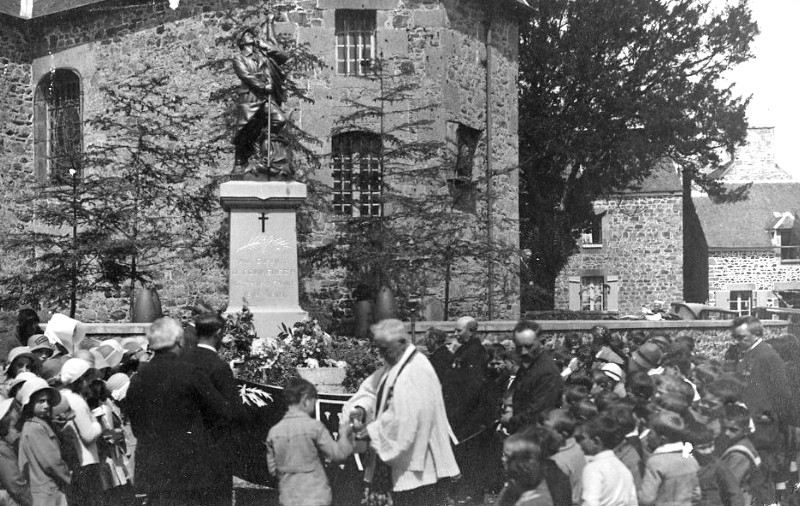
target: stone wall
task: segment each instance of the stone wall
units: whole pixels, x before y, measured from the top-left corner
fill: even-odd
[[[730,289],[730,285],[743,284],[754,284],[754,290],[773,290],[776,283],[789,282],[800,282],[800,264],[781,264],[780,255],[772,250],[728,251],[711,250],[709,257],[709,291]]]
[[[105,104],[98,88],[117,73],[131,72],[150,61],[169,69],[175,94],[208,101],[209,117],[229,115],[230,102],[212,100],[211,94],[229,89],[238,83],[229,66],[205,66],[207,62],[222,61],[233,54],[233,48],[218,41],[232,35],[236,26],[232,19],[251,3],[229,0],[181,0],[178,10],[171,10],[164,1],[131,6],[122,0],[115,0],[29,21],[0,16],[0,52],[4,73],[0,78],[2,111],[21,111],[4,121],[3,143],[15,142],[14,161],[20,173],[12,179],[15,184],[32,177],[32,91],[38,76],[54,67],[76,68],[82,76],[85,120],[102,110]],[[334,8],[376,8],[378,15],[377,49],[399,71],[420,88],[407,104],[397,106],[412,110],[423,103],[433,105],[403,118],[407,121],[428,120],[431,126],[409,133],[411,139],[444,141],[448,122],[458,122],[482,131],[472,178],[487,192],[485,7],[479,0],[399,1],[371,0],[352,2],[286,0],[279,2],[286,16],[278,20],[277,31],[308,47],[328,67],[314,70],[301,81],[314,104],[291,100],[285,108],[301,128],[322,142],[312,147],[322,159],[322,170],[313,176],[323,183],[331,183],[325,156],[331,152],[330,137],[336,119],[347,111],[346,99],[372,100],[377,93],[377,82],[334,74]],[[488,219],[492,222],[493,241],[509,251],[518,246],[516,46],[516,15],[509,10],[496,16],[491,37],[492,110],[491,205],[479,201],[472,231],[477,240],[486,240]],[[209,258],[196,258],[163,268],[156,281],[165,310],[177,314],[199,297],[225,305],[227,272]],[[351,317],[352,287],[344,283],[346,273],[334,267],[321,271],[301,270],[304,303],[319,316],[339,319]],[[487,262],[471,260],[460,266],[452,286],[454,299],[464,300],[453,312],[483,315],[487,312]],[[516,255],[506,254],[494,260],[494,317],[515,316],[519,312]],[[121,321],[127,318],[128,298],[114,291],[86,297],[81,303],[77,317],[90,321]],[[303,237],[312,245],[324,245],[335,237],[335,221],[325,211]],[[227,174],[232,164],[232,150],[203,171],[210,176]],[[105,142],[104,133],[84,124],[85,144]],[[218,209],[209,222],[209,239],[213,239],[223,215]],[[441,295],[442,283],[434,279],[434,283],[416,297]],[[219,125],[198,125],[211,133]]]
[[[31,188],[34,182],[32,117],[33,113],[33,90],[31,79],[30,31],[24,21],[0,14],[0,236],[5,237],[30,223],[34,217],[29,205],[32,197]],[[26,261],[24,253],[3,248],[0,269],[16,269]]]
[[[731,342],[730,321],[656,321],[634,320],[567,320],[553,321],[543,320],[538,322],[542,328],[543,335],[557,339],[575,333],[588,333],[594,325],[605,325],[612,333],[616,333],[626,338],[631,331],[643,331],[648,335],[656,331],[664,332],[673,337],[679,333],[688,334],[696,340],[696,348],[698,352],[710,358],[721,359]],[[87,336],[96,339],[119,338],[144,335],[150,324],[96,324],[87,326]],[[480,321],[477,332],[479,337],[484,342],[509,343],[513,337],[513,331],[516,321]],[[412,336],[412,340],[418,343],[423,340],[426,332],[432,327],[449,332],[453,332],[455,321],[437,321],[435,322],[406,322],[406,329]],[[789,321],[763,321],[764,338],[768,340],[786,334],[789,328]]]
[[[603,247],[580,247],[580,251],[572,256],[556,280],[555,305],[557,309],[569,309],[570,294],[569,277],[574,276],[619,276],[618,301],[618,310],[621,314],[638,313],[642,306],[649,306],[656,300],[668,302],[683,300],[683,242],[682,203],[681,196],[676,194],[663,195],[632,195],[622,196],[617,200],[597,201],[594,208],[597,213],[606,212],[603,222]]]

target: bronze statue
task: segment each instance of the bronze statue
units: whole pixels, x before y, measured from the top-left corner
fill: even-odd
[[[274,34],[274,14],[270,13],[260,31],[250,27],[243,29],[236,40],[240,51],[233,59],[233,68],[241,81],[238,91],[236,127],[233,143],[235,147],[235,161],[232,177],[259,179],[280,179],[287,180],[292,178],[290,153],[286,141],[279,135],[287,122],[281,107],[286,99],[285,81],[286,74],[282,66],[289,60],[289,56],[278,43]],[[260,37],[266,31],[266,37]],[[250,161],[254,166],[248,167]]]

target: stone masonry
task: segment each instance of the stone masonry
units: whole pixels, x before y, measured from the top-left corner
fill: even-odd
[[[493,241],[511,250],[518,245],[517,162],[517,11],[498,7],[492,24],[490,45],[486,40],[486,6],[479,0],[283,0],[273,3],[283,13],[275,28],[320,58],[325,66],[308,73],[301,82],[315,103],[290,100],[285,109],[303,130],[321,142],[313,148],[322,159],[322,169],[312,176],[325,185],[332,183],[326,157],[331,151],[330,137],[337,118],[346,112],[346,99],[370,100],[377,92],[375,81],[335,74],[334,14],[336,9],[374,9],[377,14],[376,52],[419,87],[408,105],[435,104],[417,113],[409,113],[407,121],[429,120],[429,127],[412,133],[419,140],[444,141],[450,124],[460,124],[481,131],[472,176],[486,194],[487,129],[491,135],[491,203],[477,202],[474,235],[481,240],[487,235],[487,219],[493,223]],[[33,92],[40,79],[53,68],[73,68],[81,77],[84,123],[84,144],[107,142],[102,132],[94,131],[86,121],[105,107],[99,86],[120,74],[132,73],[148,62],[170,71],[174,93],[208,101],[209,118],[228,115],[229,102],[212,101],[212,94],[238,84],[228,64],[217,68],[206,64],[231,57],[235,48],[218,40],[233,35],[235,17],[252,3],[230,0],[182,0],[178,9],[169,9],[166,0],[146,3],[104,0],[60,13],[24,21],[0,13],[0,147],[0,157],[4,157],[3,191],[13,194],[3,200],[3,211],[17,219],[33,219],[22,210],[9,208],[22,191],[35,191],[33,136]],[[211,258],[199,258],[163,269],[156,281],[165,310],[176,315],[200,297],[222,307],[227,292],[225,271]],[[353,287],[343,284],[344,273],[334,268],[323,272],[302,271],[301,298],[312,305],[312,315],[324,318],[349,318]],[[453,312],[487,316],[487,263],[474,260],[455,273],[451,296],[460,302]],[[517,317],[519,292],[515,255],[497,260],[494,270],[494,318]],[[126,320],[128,302],[121,293],[97,293],[82,300],[77,317],[90,321]],[[332,216],[322,217],[305,239],[318,245],[331,239]],[[232,149],[213,166],[202,168],[210,176],[226,175],[232,165]],[[491,66],[491,126],[486,121],[487,60]],[[441,296],[442,286],[438,282],[415,297]],[[209,240],[224,214],[219,209],[209,220]],[[211,135],[220,125],[202,124],[197,127]]]
[[[603,221],[603,242],[601,247],[580,247],[580,251],[572,256],[556,280],[555,304],[557,309],[569,309],[570,291],[569,276],[619,276],[618,307],[608,309],[623,314],[638,313],[642,306],[649,306],[656,300],[668,302],[683,300],[682,264],[683,260],[682,230],[682,202],[679,194],[629,195],[621,195],[617,200],[598,200],[594,206],[597,213],[606,212]]]
[[[748,251],[711,251],[709,257],[709,287],[711,291],[725,290],[736,285],[753,285],[752,290],[761,290],[772,291],[777,283],[798,282],[800,287],[800,264],[791,264],[781,263],[780,255],[771,250],[750,250]]]

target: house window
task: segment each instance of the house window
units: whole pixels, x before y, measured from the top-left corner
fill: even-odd
[[[73,71],[66,69],[55,69],[43,77],[36,88],[35,99],[35,125],[37,168],[41,180],[56,183],[66,183],[71,177],[71,169],[77,174],[81,172],[82,142],[81,78]]]
[[[800,263],[800,232],[796,231],[793,228],[780,230],[780,239],[781,261],[783,263]]]
[[[448,180],[448,185],[455,209],[465,212],[476,213],[476,187],[473,178],[473,171],[475,154],[482,131],[461,124],[457,124],[455,135],[454,149],[455,159],[455,170],[454,177]]]
[[[382,172],[380,165],[380,135],[366,132],[348,132],[333,136],[332,144],[333,207],[336,214],[356,217],[375,217],[381,215]]]
[[[619,311],[620,285],[620,276],[606,274],[601,270],[580,271],[579,275],[568,277],[569,301],[569,309],[577,311]]]
[[[335,11],[336,59],[336,68],[339,75],[363,76],[367,70],[362,63],[375,59],[376,10],[353,10],[341,9]]]
[[[602,311],[606,310],[606,298],[605,281],[603,276],[585,276],[581,278],[581,311]]]
[[[729,291],[729,309],[738,312],[739,316],[749,315],[751,314],[752,300],[752,291]]]
[[[584,247],[601,247],[603,242],[602,231],[603,218],[606,214],[602,213],[596,214],[591,218],[591,222],[581,233],[581,245]]]

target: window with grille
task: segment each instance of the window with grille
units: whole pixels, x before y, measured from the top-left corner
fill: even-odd
[[[74,170],[79,174],[81,170],[82,142],[82,117],[80,77],[73,71],[66,69],[55,69],[43,77],[37,86],[35,100],[35,113],[37,153],[38,163],[42,166],[43,178],[55,183],[66,183],[71,177],[70,170]]]
[[[337,74],[344,75],[360,76],[365,75],[366,68],[362,63],[375,59],[376,10],[351,10],[341,9],[335,11],[336,59]]]
[[[366,132],[348,132],[333,136],[332,143],[333,205],[335,214],[358,217],[375,217],[381,215],[381,191],[382,183],[380,161],[380,135]]]

